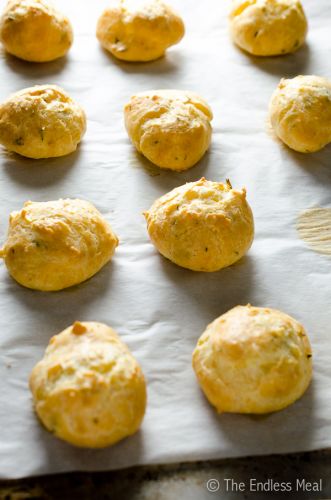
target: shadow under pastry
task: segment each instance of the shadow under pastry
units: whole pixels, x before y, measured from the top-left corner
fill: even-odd
[[[314,440],[314,415],[315,385],[313,377],[311,382],[305,393],[296,401],[285,409],[271,413],[261,414],[217,413],[213,406],[206,399],[199,386],[201,402],[206,408],[209,416],[220,433],[220,445],[225,440],[230,442],[234,449],[234,456],[244,455],[248,456],[253,450],[261,455],[268,455],[280,453],[289,453],[309,450]]]
[[[160,58],[150,61],[144,62],[124,61],[117,58],[107,50],[99,46],[99,50],[104,60],[112,63],[122,71],[127,74],[136,74],[147,75],[150,77],[154,75],[158,77],[161,75],[172,75],[179,72],[183,64],[182,57],[179,51],[168,49]],[[154,87],[151,83],[150,88]]]
[[[183,268],[177,265],[159,254],[160,262],[162,271],[173,284],[177,292],[180,290],[185,296],[190,298],[193,308],[199,309],[200,313],[205,319],[206,325],[225,312],[238,305],[245,305],[250,302],[252,296],[251,291],[254,284],[254,271],[255,265],[253,257],[248,253],[238,261],[230,266],[215,272],[198,272]]]
[[[69,56],[67,55],[53,61],[47,62],[31,62],[20,59],[15,56],[10,54],[3,49],[2,57],[9,68],[13,72],[30,80],[39,80],[43,78],[48,78],[51,76],[59,74],[64,71],[69,61]]]
[[[288,155],[293,161],[297,165],[303,170],[303,172],[311,176],[320,183],[324,185],[331,185],[331,143],[330,143],[322,149],[314,153],[303,153],[297,152],[286,146],[285,144],[281,143],[284,153]]]
[[[5,285],[11,295],[13,300],[24,310],[32,322],[40,324],[50,325],[48,331],[43,332],[45,336],[45,341],[49,339],[50,335],[62,330],[77,320],[83,321],[87,320],[91,321],[100,319],[95,318],[95,303],[102,304],[103,300],[110,301],[109,292],[112,286],[114,274],[116,273],[116,264],[113,260],[108,263],[97,273],[87,280],[77,285],[58,291],[46,292],[29,289],[19,284],[7,273]],[[23,314],[22,310],[19,314]]]
[[[109,470],[126,467],[128,464],[128,456],[131,465],[135,465],[139,463],[144,453],[144,432],[142,427],[133,435],[127,437],[115,445],[100,449],[92,449],[76,447],[61,440],[45,429],[35,417],[35,427],[32,432],[36,435],[35,439],[40,445],[44,451],[43,456],[43,464],[35,474],[48,474],[52,471],[60,472],[79,471],[94,471]]]
[[[252,63],[255,67],[264,72],[275,76],[279,76],[279,78],[291,78],[301,74],[310,74],[311,51],[310,46],[306,43],[295,52],[290,54],[271,56],[256,56],[249,54],[238,48]]]
[[[40,159],[31,159],[5,149],[1,149],[1,155],[3,159],[2,164],[8,175],[17,183],[26,186],[30,186],[37,189],[41,189],[60,182],[79,161],[82,152],[79,144],[76,151],[67,155],[60,157]]]
[[[180,171],[177,171],[170,169],[161,168],[151,162],[144,156],[140,153],[132,146],[128,162],[130,167],[141,169],[151,177],[155,183],[162,187],[165,193],[175,188],[188,182],[193,182],[198,180],[205,175],[208,179],[208,175],[206,172],[212,160],[213,150],[212,144],[210,147],[201,159],[194,165],[188,169]]]

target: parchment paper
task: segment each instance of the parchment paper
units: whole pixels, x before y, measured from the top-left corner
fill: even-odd
[[[9,93],[34,84],[53,83],[60,85],[82,104],[88,115],[88,131],[77,153],[61,159],[32,161],[1,151],[0,237],[4,241],[10,212],[20,208],[25,200],[44,201],[68,196],[91,200],[110,222],[121,240],[113,261],[94,277],[81,285],[58,293],[41,293],[22,288],[9,277],[2,262],[0,270],[0,477],[9,478],[66,471],[113,469],[137,465],[310,450],[331,446],[331,426],[330,259],[312,252],[297,236],[295,222],[298,212],[309,207],[330,205],[331,168],[329,147],[318,153],[306,156],[292,152],[271,137],[266,121],[268,101],[280,78],[304,74],[316,74],[331,77],[330,38],[331,9],[329,0],[304,1],[310,27],[307,45],[292,56],[261,59],[249,57],[233,46],[228,37],[226,16],[229,3],[218,0],[171,0],[185,19],[187,32],[182,42],[170,50],[165,58],[149,64],[119,63],[101,49],[94,35],[97,18],[107,2],[102,1],[58,0],[58,4],[74,23],[75,43],[66,59],[43,65],[24,63],[2,53],[0,63],[0,100],[5,99]],[[148,410],[140,432],[111,448],[99,451],[77,449],[58,440],[41,427],[33,412],[27,381],[31,368],[41,357],[51,336],[71,324],[75,320],[93,320],[107,323],[117,330],[142,365],[148,382]],[[191,367],[191,353],[199,336],[209,322],[235,305],[249,303],[281,309],[303,322],[311,338],[314,355],[314,380],[304,397],[286,410],[263,417],[215,414],[200,391]],[[182,183],[203,177],[223,182],[228,177],[236,188],[246,186],[256,223],[256,236],[251,251],[238,264],[217,273],[196,273],[177,267],[160,256],[149,241],[142,212],[159,196]],[[155,88],[176,88],[196,91],[206,98],[214,111],[212,148],[198,165],[185,173],[171,173],[154,168],[135,153],[124,130],[122,108],[132,93]]]

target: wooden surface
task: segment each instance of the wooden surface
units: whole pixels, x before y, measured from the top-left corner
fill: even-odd
[[[0,500],[42,499],[81,500],[101,500],[105,499],[118,500],[199,500],[224,499],[228,500],[243,499],[265,500],[269,498],[298,500],[331,499],[331,451],[321,451],[319,452],[228,460],[153,467],[143,467],[111,472],[89,473],[75,473],[41,477],[9,482],[0,481]],[[270,478],[279,482],[290,482],[293,486],[293,491],[286,493],[276,493],[249,491],[249,485],[251,477],[265,484]],[[322,480],[322,491],[317,492],[307,491],[296,491],[296,480],[304,479],[312,483]],[[246,485],[246,492],[226,491],[226,479],[233,479],[237,485],[240,481]],[[210,479],[217,479],[219,486],[218,491],[208,492],[207,483]]]

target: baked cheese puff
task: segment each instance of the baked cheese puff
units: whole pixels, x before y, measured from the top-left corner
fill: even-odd
[[[312,375],[312,350],[303,326],[290,316],[278,310],[247,305],[235,307],[212,322],[201,336],[193,353],[193,367],[201,387],[209,402],[220,412],[261,414],[280,410],[288,406],[301,397],[309,385]]]
[[[33,397],[35,411],[44,426],[57,437],[79,447],[98,448],[109,446],[136,432],[140,426],[145,412],[146,402],[146,384],[141,368],[127,347],[112,328],[104,324],[95,322],[76,322],[51,339],[43,358],[33,369],[30,378],[30,387]]]
[[[86,118],[84,110],[75,102],[69,96],[65,91],[54,85],[40,85],[27,88],[13,94],[0,105],[0,143],[9,150],[26,157],[37,159],[63,156],[74,152],[86,131]]]
[[[118,239],[107,222],[96,208],[89,202],[77,199],[61,199],[56,201],[40,202],[26,202],[21,210],[12,212],[10,216],[7,240],[0,251],[0,255],[4,260],[10,275],[19,283],[28,288],[45,291],[57,291],[81,283],[94,275],[111,259],[118,244]]]
[[[296,151],[304,153],[309,153],[317,151],[321,149],[331,141],[331,81],[319,76],[309,75],[304,76],[298,76],[292,79],[282,79],[279,84],[271,99],[269,107],[270,122],[276,134],[287,146]]]
[[[154,245],[163,256],[180,266],[196,271],[204,271],[208,272],[217,271],[232,264],[242,258],[251,246],[254,235],[254,225],[252,211],[246,200],[246,190],[233,190],[228,180],[226,184],[209,181],[203,178],[196,182],[191,182],[174,189],[155,201],[149,211],[144,213],[150,238]]]
[[[6,51],[11,54],[21,59],[32,62],[48,62],[59,58],[65,55],[71,46],[73,41],[73,31],[69,19],[60,12],[54,8],[53,4],[47,0],[9,0],[5,9],[0,19],[0,39]]]
[[[96,35],[103,48],[107,50],[114,56],[120,60],[138,62],[145,62],[154,60],[164,55],[166,49],[180,41],[184,35],[185,28],[182,19],[174,12],[172,8],[164,3],[160,0],[117,0],[112,3],[110,7],[106,9],[98,20]]]
[[[258,56],[273,56],[291,53],[297,50],[305,41],[308,27],[306,17],[302,6],[300,0],[233,0],[232,8],[230,14],[230,32],[233,40],[240,48],[253,55]]]
[[[138,151],[154,164],[162,168],[178,171],[186,170],[198,162],[206,152],[210,144],[212,131],[210,123],[213,117],[212,112],[206,101],[193,92],[177,90],[154,90],[146,92],[139,93],[131,97],[130,102],[124,107],[125,124],[129,137]]]

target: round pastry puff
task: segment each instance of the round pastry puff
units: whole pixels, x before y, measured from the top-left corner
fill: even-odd
[[[205,100],[193,92],[178,90],[153,90],[139,93],[131,97],[130,102],[124,107],[125,124],[129,137],[137,150],[153,163],[161,168],[179,171],[187,170],[198,162],[209,148],[212,130],[210,123],[213,117],[211,109]]]
[[[52,338],[41,361],[34,367],[30,376],[30,387],[33,397],[35,411],[46,429],[61,439],[79,447],[100,448],[112,445],[122,439],[135,433],[139,428],[145,412],[146,402],[146,384],[141,368],[127,347],[112,328],[104,324],[95,322],[77,322]]]
[[[240,48],[249,53],[256,56],[274,56],[287,54],[295,51],[302,46],[305,41],[308,27],[306,17],[300,0],[233,0],[232,7],[229,18],[230,26],[230,32],[233,40]]]
[[[148,233],[154,245],[162,255],[178,265],[191,270],[213,272],[229,266],[243,257],[250,247],[254,236],[254,224],[252,211],[246,200],[246,190],[233,190],[229,181],[225,184],[209,181],[203,178],[198,181],[185,184],[171,191],[155,201],[149,211],[144,213],[147,223]]]
[[[40,63],[55,60],[65,55],[71,46],[73,41],[73,32],[69,19],[60,12],[54,8],[53,3],[47,0],[9,0],[5,9],[0,19],[0,39],[6,51],[11,54],[19,58],[27,61]]]
[[[84,110],[63,90],[55,85],[39,85],[30,88],[26,88],[9,96],[0,106],[0,143],[9,150],[29,158],[37,159],[63,156],[74,152],[86,131],[86,118]]]
[[[96,208],[89,202],[77,199],[61,199],[56,201],[42,202],[26,202],[22,210],[11,213],[7,240],[0,251],[0,255],[4,260],[10,274],[17,282],[28,288],[45,291],[57,291],[81,283],[96,274],[111,258],[118,243],[118,239],[107,222]]]
[[[201,336],[193,353],[193,367],[201,387],[209,402],[220,412],[263,414],[283,409],[301,397],[309,385],[312,374],[312,353],[310,344],[303,326],[294,319],[281,311],[248,305],[235,307],[212,322]]]
[[[159,0],[118,0],[113,2],[111,6],[105,10],[98,20],[96,35],[102,47],[121,60],[135,62],[148,62],[159,58],[164,55],[166,49],[180,41],[184,35],[185,29],[184,24],[179,15],[175,13],[171,7]]]
[[[275,133],[287,146],[296,151],[303,153],[310,153],[318,151],[331,142],[331,81],[323,77],[312,75],[301,75],[291,79],[281,79],[280,83],[272,96],[269,106],[269,111],[270,121]]]

